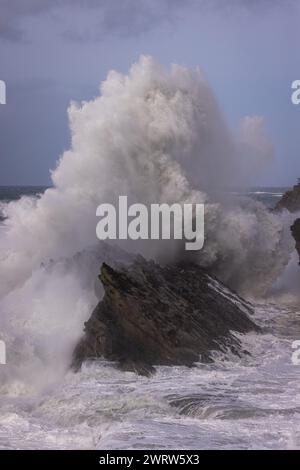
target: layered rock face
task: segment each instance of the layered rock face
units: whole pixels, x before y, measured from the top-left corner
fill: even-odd
[[[180,264],[162,267],[139,256],[132,265],[125,268],[115,269],[104,263],[99,277],[104,287],[105,295],[93,312],[90,318],[86,323],[84,336],[75,349],[73,359],[73,368],[78,369],[84,360],[102,357],[117,362],[123,369],[136,371],[141,374],[147,374],[152,371],[155,364],[192,366],[197,360],[209,361],[213,350],[230,350],[236,354],[241,354],[241,346],[233,331],[244,333],[252,330],[259,331],[257,327],[250,317],[253,312],[251,306],[196,265],[192,264]]]
[[[291,212],[295,212],[300,211],[300,181],[298,181],[298,184],[293,187],[292,190],[288,191],[285,193],[277,204],[275,208],[275,210],[279,210],[286,209],[290,211]]]

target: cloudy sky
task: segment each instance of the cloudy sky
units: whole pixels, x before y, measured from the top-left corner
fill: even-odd
[[[150,54],[163,64],[178,63],[191,67],[201,66],[217,97],[230,126],[235,129],[243,116],[254,115],[264,116],[268,132],[275,146],[275,159],[255,183],[265,185],[291,185],[300,174],[300,108],[291,104],[291,82],[300,78],[300,0],[0,0],[0,79],[5,80],[7,87],[7,106],[0,105],[0,185],[50,184],[50,168],[54,168],[59,157],[70,144],[67,115],[67,108],[71,100],[89,100],[97,95],[100,83],[112,68],[125,73],[141,54]]]

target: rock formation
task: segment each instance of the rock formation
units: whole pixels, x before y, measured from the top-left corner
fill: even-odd
[[[84,336],[75,349],[73,357],[73,369],[79,369],[83,361],[100,357],[117,362],[122,368],[146,375],[152,371],[155,364],[192,366],[196,361],[210,361],[212,350],[231,351],[236,354],[241,354],[241,344],[232,331],[243,333],[259,329],[250,317],[252,313],[251,305],[243,300],[195,264],[180,264],[162,267],[139,256],[129,267],[113,268],[103,262],[99,277],[104,287],[105,294],[86,323]]]
[[[279,210],[286,209],[290,211],[291,212],[295,212],[300,211],[300,180],[298,180],[298,183],[289,191],[285,193],[277,204],[275,208],[275,210]]]
[[[274,210],[279,210],[286,209],[290,211],[291,213],[300,211],[300,179],[298,179],[298,183],[289,191],[285,193],[277,204]],[[296,242],[296,249],[299,255],[300,260],[300,219],[296,219],[294,223],[291,227],[291,231],[294,238]]]
[[[296,220],[294,223],[291,228],[292,234],[296,242],[296,249],[298,253],[300,260],[300,219],[296,219]],[[300,265],[300,262],[299,263]]]

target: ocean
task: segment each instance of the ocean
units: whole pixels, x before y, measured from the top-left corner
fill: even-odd
[[[46,334],[53,326],[50,320],[42,316],[45,301],[52,302],[52,312],[54,319],[58,306],[53,298],[39,297],[44,287],[41,276],[34,285],[37,290],[31,291],[27,285],[21,286],[18,295],[24,300],[26,292],[36,292],[34,333],[35,342],[27,337],[29,318],[25,305],[21,304],[18,325],[10,315],[11,302],[7,301],[2,308],[6,327],[10,321],[18,333],[19,342],[9,344],[6,360],[14,362],[8,374],[5,365],[0,365],[1,378],[0,395],[0,449],[248,449],[300,449],[300,365],[293,365],[293,340],[300,340],[300,313],[298,304],[288,296],[271,296],[266,300],[254,299],[255,321],[263,327],[263,334],[248,334],[240,337],[245,348],[252,353],[239,358],[230,354],[216,353],[212,364],[199,364],[195,367],[158,367],[156,374],[148,378],[138,376],[133,373],[120,371],[112,364],[102,360],[86,363],[79,374],[63,369],[54,378],[53,369],[45,370],[45,361],[40,365],[34,363],[45,357],[43,343],[49,340]],[[1,188],[0,193],[1,224],[4,231],[7,220],[7,203],[24,195],[38,197],[46,188]],[[287,188],[251,188],[242,194],[261,202],[271,209]],[[56,290],[60,288],[61,279],[67,277],[67,273],[51,266],[47,282],[57,283]],[[46,377],[42,387],[37,387],[33,370],[40,370],[40,381]],[[26,386],[18,366],[24,363],[27,376]],[[287,269],[293,272],[297,264],[296,257]],[[84,297],[77,302],[88,303],[87,314],[90,310],[89,299]],[[68,288],[77,290],[70,278]],[[31,358],[30,366],[21,355]],[[66,311],[70,307],[67,301],[63,306]],[[30,282],[35,283],[35,271]],[[59,339],[53,349],[52,354],[59,344]],[[68,329],[68,316],[64,335]],[[78,306],[80,312],[86,305]],[[56,362],[55,370],[61,366]],[[20,331],[25,333],[21,339]],[[13,381],[9,374],[14,374]]]
[[[44,186],[0,186],[0,222],[5,220],[5,208],[8,202],[15,201],[19,200],[23,196],[33,196],[37,197],[45,191],[48,188]]]

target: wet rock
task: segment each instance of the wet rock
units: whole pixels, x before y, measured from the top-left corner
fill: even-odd
[[[210,361],[212,350],[230,351],[237,355],[241,354],[241,344],[232,331],[243,333],[253,330],[259,330],[251,318],[252,306],[223,285],[196,264],[179,264],[162,267],[139,256],[134,263],[127,267],[113,268],[107,264],[103,263],[99,277],[103,285],[105,294],[86,323],[84,336],[75,349],[73,357],[73,368],[78,369],[84,360],[102,357],[118,363],[123,370],[131,370],[143,375],[152,374],[154,365],[182,365],[191,366],[198,361]]]
[[[291,212],[295,212],[300,211],[300,180],[298,180],[298,183],[290,190],[285,193],[276,205],[275,210],[281,210],[286,209],[290,211]]]
[[[299,257],[299,261],[300,259],[300,219],[296,219],[296,220],[292,226],[291,228],[292,234],[296,242],[296,249],[298,253]],[[299,263],[300,265],[300,262]]]

